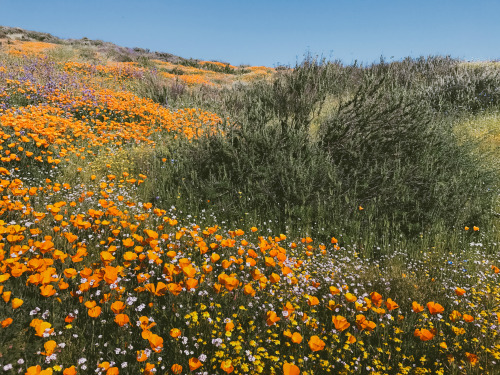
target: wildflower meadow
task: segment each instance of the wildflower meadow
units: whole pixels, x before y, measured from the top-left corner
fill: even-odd
[[[6,36],[0,44],[0,372],[7,374],[151,374],[500,374],[500,280],[498,191],[500,132],[500,66],[496,63],[466,63],[448,58],[433,57],[361,66],[346,66],[309,57],[295,67],[265,68],[186,59],[107,45],[93,41],[48,43],[34,39],[13,39]]]

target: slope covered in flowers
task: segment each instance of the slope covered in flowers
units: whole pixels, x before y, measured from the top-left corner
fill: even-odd
[[[488,249],[483,249],[481,228],[465,228],[462,234],[464,256],[423,250],[414,261],[401,252],[377,259],[363,258],[355,246],[344,244],[338,232],[325,244],[310,237],[292,238],[257,227],[228,228],[211,216],[196,218],[140,201],[137,193],[151,176],[113,168],[116,156],[141,148],[166,147],[178,137],[196,138],[207,132],[220,132],[227,120],[212,112],[191,108],[172,110],[123,89],[141,77],[143,70],[133,65],[93,65],[68,61],[58,65],[40,54],[43,49],[29,44],[0,56],[0,192],[0,368],[7,374],[154,374],[273,374],[319,374],[330,373],[421,374],[498,373],[500,369],[500,298],[498,258]],[[198,79],[186,79],[187,84],[215,84],[214,74],[202,75],[190,68],[185,71]],[[267,70],[253,67],[251,71],[260,74]]]

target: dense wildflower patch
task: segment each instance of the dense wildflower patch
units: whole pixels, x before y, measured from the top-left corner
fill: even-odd
[[[481,244],[481,228],[465,228],[467,257],[423,250],[418,260],[407,259],[404,253],[396,251],[377,260],[363,258],[355,246],[344,243],[339,232],[326,244],[307,236],[295,239],[260,228],[227,228],[223,223],[201,224],[211,218],[194,218],[138,200],[136,193],[149,177],[145,174],[113,173],[108,163],[120,151],[140,146],[153,147],[178,137],[193,139],[207,132],[219,132],[223,119],[214,113],[192,108],[174,111],[126,91],[89,86],[85,73],[136,80],[144,71],[132,65],[129,70],[68,62],[62,66],[16,54],[19,64],[0,66],[0,150],[1,154],[0,183],[0,367],[7,374],[69,374],[170,373],[301,374],[348,373],[401,374],[498,373],[500,356],[500,263]],[[74,168],[80,173],[86,164],[99,164],[106,172],[99,176],[77,173],[73,180],[64,181],[66,170]],[[249,69],[259,75],[267,72],[266,67]]]

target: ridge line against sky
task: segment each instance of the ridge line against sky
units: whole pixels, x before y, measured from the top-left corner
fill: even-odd
[[[146,48],[155,51],[171,53],[182,57],[224,61],[237,65],[241,64],[275,66],[279,64],[292,65],[301,60],[307,52],[350,64],[356,60],[365,64],[378,61],[382,55],[387,60],[398,60],[408,56],[448,55],[465,60],[494,60],[500,58],[500,23],[497,18],[500,13],[500,0],[441,0],[399,1],[349,0],[271,1],[255,0],[250,3],[231,0],[197,1],[125,0],[88,0],[84,1],[54,0],[41,1],[29,0],[0,0],[0,25],[16,27],[34,31],[47,32],[64,39],[85,37],[111,42],[121,46]]]

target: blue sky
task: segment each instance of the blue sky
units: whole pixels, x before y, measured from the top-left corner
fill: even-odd
[[[271,1],[205,0],[201,1],[121,0],[0,0],[0,25],[15,26],[31,30],[47,32],[63,38],[82,38],[99,39],[130,47],[142,47],[187,57],[225,61],[229,63],[274,66],[279,63],[292,65],[307,52],[333,59],[339,59],[348,65],[355,60],[367,63],[378,61],[381,55],[388,60],[397,60],[407,56],[447,55],[468,60],[500,59],[500,0],[377,0],[315,0],[303,1],[285,0]]]

